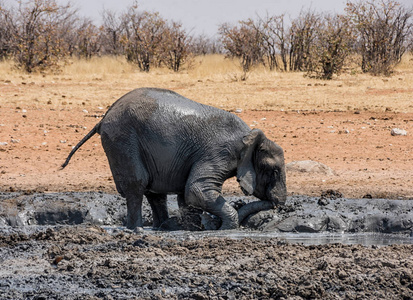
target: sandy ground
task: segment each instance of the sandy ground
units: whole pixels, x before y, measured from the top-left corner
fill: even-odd
[[[269,138],[277,142],[285,151],[286,164],[293,161],[311,160],[323,163],[333,169],[335,176],[315,173],[288,173],[288,194],[320,195],[322,191],[331,189],[340,191],[347,198],[358,198],[368,195],[377,198],[413,198],[413,140],[411,136],[413,132],[413,113],[377,112],[358,112],[254,111],[249,110],[237,114],[249,125],[263,130]],[[0,186],[0,190],[7,191],[13,190],[60,191],[101,190],[107,192],[116,192],[106,158],[98,134],[90,140],[76,153],[68,167],[60,172],[59,168],[72,148],[100,119],[106,108],[80,107],[58,109],[44,105],[37,107],[0,107]],[[227,193],[239,193],[240,191],[233,180],[223,189]],[[391,136],[391,128],[402,128],[408,132],[408,136]]]

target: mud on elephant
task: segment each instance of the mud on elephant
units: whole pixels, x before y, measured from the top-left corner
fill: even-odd
[[[127,200],[127,227],[133,229],[143,225],[141,208],[144,194],[150,204],[153,212],[154,227],[159,227],[168,217],[166,194],[177,194],[179,206],[191,205],[217,216],[222,220],[221,229],[237,228],[242,220],[251,213],[272,208],[278,204],[283,204],[286,199],[286,180],[283,149],[267,138],[261,130],[253,129],[232,113],[192,101],[172,91],[152,88],[142,88],[134,90],[120,98],[111,106],[102,120],[73,148],[62,167],[66,167],[73,154],[94,134],[99,133],[113,176],[118,192]],[[238,212],[226,202],[221,193],[223,182],[232,176],[236,176],[242,190],[246,195],[253,195],[261,200],[242,207]]]

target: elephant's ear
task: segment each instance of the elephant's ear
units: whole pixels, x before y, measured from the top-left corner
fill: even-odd
[[[253,129],[248,135],[243,138],[244,147],[241,152],[240,159],[238,163],[237,172],[237,179],[241,187],[244,191],[250,195],[254,192],[256,185],[256,174],[253,162],[253,154],[257,146],[262,140],[264,138],[264,134],[261,130],[257,129]]]

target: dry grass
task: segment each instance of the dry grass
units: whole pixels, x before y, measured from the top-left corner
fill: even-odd
[[[108,57],[94,58],[88,61],[75,59],[65,66],[62,73],[57,75],[25,74],[13,69],[12,64],[8,61],[0,63],[1,106],[38,106],[50,102],[56,108],[63,106],[108,106],[125,93],[137,87],[151,86],[171,89],[197,101],[231,110],[238,108],[264,110],[357,110],[380,111],[388,110],[404,112],[413,112],[413,60],[410,55],[405,57],[392,77],[375,77],[364,74],[344,74],[330,81],[305,78],[302,73],[270,72],[262,68],[258,68],[249,73],[247,81],[240,81],[242,71],[236,61],[225,59],[221,54],[195,58],[194,68],[178,73],[174,73],[166,69],[155,69],[148,73],[141,73],[123,59],[118,57]]]
[[[94,57],[88,60],[82,59],[73,59],[69,61],[63,69],[63,74],[70,76],[75,80],[82,79],[87,79],[91,76],[104,76],[116,74],[116,75],[129,74],[134,72],[132,65],[127,63],[123,57],[113,57],[106,56],[102,57]]]

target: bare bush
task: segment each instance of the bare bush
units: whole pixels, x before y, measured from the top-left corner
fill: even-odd
[[[19,2],[18,8],[11,8],[7,10],[2,10],[3,17],[12,40],[14,56],[17,66],[30,73],[36,70],[46,70],[52,68],[58,68],[59,63],[68,53],[65,41],[65,36],[69,30],[65,26],[72,23],[75,12],[69,4],[65,5],[59,5],[53,0],[31,0],[25,3]]]
[[[223,46],[220,40],[216,39],[210,38],[203,34],[191,38],[193,39],[192,40],[191,47],[191,53],[195,55],[219,54],[223,53]]]
[[[395,65],[400,61],[402,56],[408,48],[407,42],[413,31],[412,14],[412,9],[408,9],[396,1],[388,0],[374,0],[368,1],[364,0],[357,2],[348,1],[346,9],[347,14],[358,37],[358,42],[357,47],[362,57],[362,62],[361,67],[364,72],[368,72],[375,75],[380,74],[388,75],[392,73]]]
[[[101,39],[103,52],[106,54],[116,55],[120,55],[124,54],[124,45],[121,41],[122,36],[124,33],[124,26],[122,18],[115,12],[108,10],[104,10],[102,14],[102,19],[103,19]]]
[[[12,53],[13,45],[12,36],[13,38],[12,33],[9,27],[9,21],[8,19],[10,18],[9,14],[10,14],[9,10],[1,0],[0,5],[0,59],[2,59],[6,58]]]
[[[180,70],[184,64],[190,65],[191,58],[192,56],[190,51],[192,39],[183,28],[181,23],[174,22],[172,21],[165,29],[160,47],[160,51],[161,61],[170,69],[176,72]]]
[[[333,74],[340,74],[347,56],[351,53],[352,37],[350,27],[347,20],[344,16],[335,14],[337,15],[323,15],[315,31],[314,48],[309,54],[309,57],[307,65],[307,70],[308,74],[315,73],[317,77],[324,79],[332,79]]]
[[[259,18],[259,25],[258,29],[261,34],[264,55],[270,70],[279,70],[288,71],[288,51],[289,47],[288,40],[288,35],[285,24],[285,15],[283,14],[278,16],[270,16],[268,15],[264,18]]]
[[[122,17],[122,21],[124,28],[124,33],[121,40],[124,46],[126,57],[129,62],[136,64],[141,71],[149,72],[151,65],[159,66],[161,64],[160,47],[162,43],[163,35],[166,29],[166,20],[161,17],[159,13],[141,12],[138,10],[138,6],[135,4],[127,10],[127,11]]]
[[[75,33],[75,38],[71,41],[70,45],[75,45],[75,52],[78,57],[82,57],[88,59],[89,59],[93,56],[98,55],[102,46],[101,29],[97,28],[90,19],[85,18],[85,19],[79,21],[74,31]]]
[[[314,41],[316,38],[316,29],[319,25],[320,21],[320,15],[311,10],[301,11],[299,16],[293,21],[289,32],[290,47],[289,52],[289,67],[290,71],[307,71],[310,67],[310,57],[315,45]]]
[[[263,62],[263,53],[262,36],[258,28],[251,19],[239,22],[238,26],[233,26],[227,23],[223,24],[219,27],[219,32],[224,49],[227,51],[227,56],[238,58],[245,74],[246,72],[250,71],[251,67]]]

